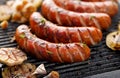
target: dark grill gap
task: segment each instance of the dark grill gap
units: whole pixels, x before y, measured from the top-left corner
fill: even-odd
[[[62,78],[81,78],[97,74],[111,71],[118,70],[120,69],[120,53],[116,51],[116,52],[113,51],[108,48],[105,44],[106,35],[111,32],[117,29],[117,25],[120,19],[120,10],[119,13],[115,16],[112,18],[112,24],[110,28],[106,31],[103,31],[103,38],[102,40],[98,45],[90,47],[91,49],[91,56],[89,60],[83,62],[68,64],[48,63],[50,62],[44,61],[40,61],[32,57],[28,56],[28,60],[26,61],[36,64],[38,66],[39,64],[44,63],[47,70],[49,73],[51,70],[55,70],[59,72],[61,77]],[[13,37],[15,30],[18,25],[17,23],[9,23],[9,28],[6,30],[2,30],[0,27],[0,48],[3,47],[15,47],[18,45],[14,42],[15,43],[10,42],[12,37]],[[5,3],[2,1],[6,1],[4,0],[0,0],[0,4]],[[120,9],[120,4],[119,7]]]

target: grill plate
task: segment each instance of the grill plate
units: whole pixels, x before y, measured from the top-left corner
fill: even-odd
[[[81,78],[93,75],[107,72],[111,71],[118,70],[120,69],[120,52],[118,51],[115,52],[111,50],[107,47],[105,43],[106,35],[111,32],[117,29],[117,25],[120,19],[120,10],[119,13],[115,16],[112,18],[112,24],[110,28],[108,30],[104,31],[103,32],[103,38],[102,40],[98,45],[90,47],[91,49],[91,56],[89,60],[83,62],[68,64],[48,63],[50,62],[44,61],[40,61],[32,57],[28,56],[28,58],[27,62],[29,62],[33,63],[38,66],[39,64],[44,63],[47,70],[49,72],[53,70],[55,70],[59,72],[60,73],[60,77],[63,78]],[[15,23],[9,23],[9,28],[6,30],[2,30],[0,27],[0,48],[3,47],[15,47],[18,45],[14,42],[10,42],[12,37],[13,37],[15,30],[19,24]],[[5,2],[2,2],[6,0],[0,0],[0,4],[4,3]],[[0,78],[2,78],[1,76]],[[120,8],[120,5],[119,6]]]

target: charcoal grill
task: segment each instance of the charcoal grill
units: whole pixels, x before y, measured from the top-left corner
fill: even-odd
[[[107,30],[105,31],[103,31],[103,38],[101,42],[95,46],[90,47],[91,49],[91,56],[89,60],[83,62],[68,64],[64,64],[52,63],[45,61],[40,61],[30,56],[28,56],[28,58],[27,62],[33,63],[37,66],[42,63],[44,63],[47,70],[49,72],[53,70],[55,70],[59,72],[60,73],[60,77],[63,78],[84,78],[82,77],[91,78],[104,78],[103,75],[96,76],[92,76],[94,75],[103,73],[105,75],[106,72],[113,72],[113,70],[115,74],[115,71],[120,72],[120,52],[118,51],[113,51],[107,47],[105,42],[106,36],[109,33],[116,30],[117,28],[118,23],[120,19],[120,10],[119,13],[115,16],[112,18],[112,23],[111,27]],[[11,42],[11,38],[12,38],[15,32],[15,30],[19,24],[15,23],[9,23],[9,26],[7,30],[2,30],[0,27],[0,48],[3,47],[15,47],[18,45],[15,42]],[[4,3],[6,1],[4,0],[0,0],[0,4]],[[120,9],[120,5],[119,3],[119,7]],[[3,68],[1,65],[1,69]],[[117,76],[120,76],[120,74],[118,73],[119,75]],[[0,74],[0,78],[2,78],[1,76]],[[112,75],[114,76],[116,74]],[[116,77],[114,77],[112,77],[114,78]]]

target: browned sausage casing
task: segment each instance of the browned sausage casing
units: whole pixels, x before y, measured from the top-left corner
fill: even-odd
[[[27,50],[25,51],[30,53],[29,54],[35,55],[37,58],[45,60],[54,62],[58,62],[62,63],[65,62],[69,63],[76,62],[80,62],[85,60],[89,58],[90,54],[90,50],[88,46],[82,43],[77,43],[61,44],[51,43],[38,38],[30,32],[29,28],[25,25],[23,25],[19,26],[16,30],[15,37],[18,44],[22,49]]]
[[[114,1],[110,1],[96,2],[87,2],[76,0],[53,0],[57,5],[68,10],[69,10],[82,13],[86,12],[89,13],[95,12],[96,13],[106,13],[110,15],[110,16],[114,16],[118,11],[118,4]]]
[[[35,33],[38,37],[46,40],[51,42],[62,43],[77,42],[82,42],[90,46],[90,45],[94,45],[100,42],[102,38],[102,33],[100,29],[93,27],[67,27],[57,26],[57,25],[50,22],[43,18],[41,14],[37,12],[35,12],[31,15],[30,20],[30,27],[33,33]]]
[[[53,0],[44,0],[42,4],[41,10],[44,17],[45,17],[51,21],[55,23],[58,23],[60,25],[75,26],[92,26],[96,27],[100,29],[106,29],[110,26],[111,22],[111,17],[110,19],[109,15],[102,13],[78,13],[66,10],[59,7],[55,4]]]

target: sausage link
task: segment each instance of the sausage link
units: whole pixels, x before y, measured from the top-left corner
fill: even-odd
[[[62,43],[77,42],[83,42],[88,45],[91,46],[89,45],[94,45],[100,42],[102,38],[102,33],[100,29],[93,27],[66,27],[58,26],[55,24],[54,24],[49,21],[48,21],[44,18],[43,18],[41,14],[37,12],[35,12],[31,15],[30,20],[30,25],[31,31],[37,35],[38,37],[46,40],[51,42]]]
[[[53,0],[57,5],[65,9],[77,12],[84,13],[85,12],[90,13],[94,12],[95,13],[106,13],[111,16],[114,16],[117,12],[118,14],[118,4],[116,2],[112,1],[97,2],[87,2],[76,0]]]
[[[53,62],[58,62],[62,63],[67,62],[65,63],[79,62],[83,61],[89,58],[90,54],[90,50],[88,46],[82,43],[73,43],[63,44],[51,43],[44,40],[38,38],[30,32],[29,28],[25,25],[22,25],[20,26],[16,29],[15,38],[19,46],[23,49],[30,54],[34,55],[36,57],[41,60],[41,59],[44,60],[50,61]]]
[[[102,13],[78,13],[66,10],[59,7],[55,4],[53,0],[44,0],[42,4],[41,11],[44,17],[55,23],[58,23],[59,25],[74,26],[92,26],[96,27],[100,29],[106,29],[110,26],[111,22],[111,17],[110,19],[109,15]]]

